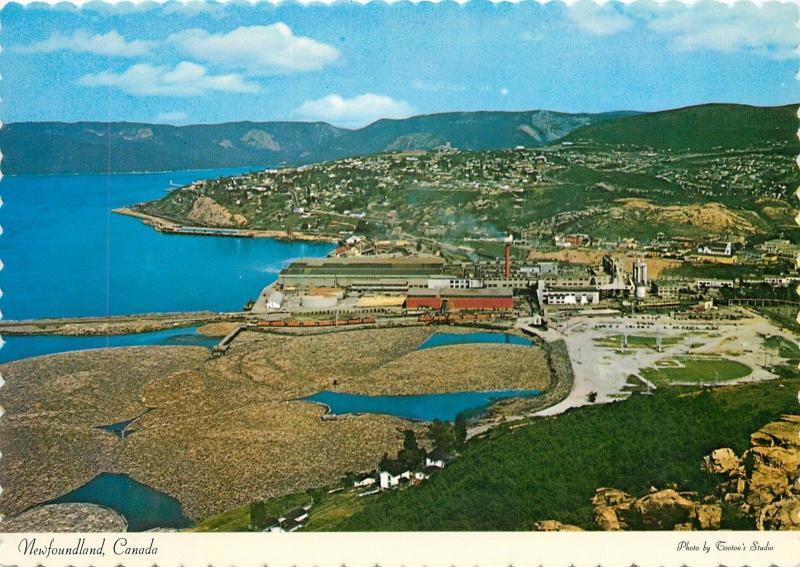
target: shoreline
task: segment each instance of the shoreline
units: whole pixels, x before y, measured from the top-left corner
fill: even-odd
[[[0,334],[11,336],[111,336],[152,332],[203,325],[218,322],[227,322],[243,320],[247,316],[242,312],[189,312],[185,313],[153,313],[137,315],[124,315],[105,317],[71,317],[6,321],[0,322]]]
[[[299,232],[291,232],[283,230],[251,229],[246,229],[223,227],[212,227],[185,225],[174,222],[158,216],[136,210],[131,207],[121,207],[112,209],[114,213],[139,219],[145,224],[160,232],[168,234],[179,234],[197,236],[218,236],[252,238],[266,238],[294,242],[324,242],[336,244],[340,241],[337,237],[316,235]]]

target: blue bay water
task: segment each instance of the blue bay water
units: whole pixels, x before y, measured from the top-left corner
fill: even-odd
[[[328,407],[332,414],[364,413],[381,414],[422,421],[454,421],[459,413],[482,409],[501,399],[517,397],[529,397],[541,394],[540,390],[502,390],[500,391],[474,392],[454,392],[438,394],[383,396],[373,396],[325,391],[303,398],[303,400],[322,404]]]
[[[286,261],[305,256],[323,256],[332,248],[330,244],[292,243],[269,239],[171,235],[162,234],[132,218],[111,213],[111,209],[163,196],[170,182],[185,184],[195,180],[239,173],[243,169],[228,169],[161,173],[76,176],[23,176],[3,178],[0,187],[3,204],[0,215],[3,232],[0,242],[0,257],[4,264],[0,279],[3,295],[0,305],[5,319],[24,319],[64,316],[97,316],[138,313],[207,310],[217,311],[236,310],[274,279]]]

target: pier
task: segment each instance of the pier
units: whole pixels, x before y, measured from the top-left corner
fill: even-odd
[[[243,324],[238,326],[222,339],[212,350],[212,355],[216,357],[224,355],[227,351],[233,341],[240,332],[247,328],[247,325]]]

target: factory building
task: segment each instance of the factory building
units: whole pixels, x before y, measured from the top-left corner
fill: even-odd
[[[410,280],[423,279],[444,273],[445,265],[444,259],[434,256],[404,257],[358,256],[360,257],[306,259],[294,262],[280,272],[279,283],[285,288],[330,287],[349,287],[357,284],[364,287],[370,282],[379,282],[383,286],[389,285],[406,286]]]
[[[473,289],[485,287],[483,281],[479,279],[456,278],[449,276],[437,276],[426,279],[426,287],[433,289],[442,289],[446,288],[455,289]]]
[[[509,288],[483,289],[453,289],[447,288],[439,289],[421,288],[419,289],[410,289],[406,301],[406,309],[428,309],[453,311],[462,310],[512,310],[514,307],[513,290]]]
[[[541,296],[543,303],[549,305],[587,305],[599,303],[600,299],[600,295],[598,291],[591,289],[547,289],[542,291]]]

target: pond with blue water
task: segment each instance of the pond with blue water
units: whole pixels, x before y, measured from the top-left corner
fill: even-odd
[[[521,346],[532,346],[533,343],[527,338],[505,333],[480,332],[468,333],[453,333],[437,332],[419,345],[418,350],[437,347],[467,344],[509,344]]]
[[[4,346],[0,349],[0,363],[8,362],[20,359],[57,353],[81,350],[133,346],[151,346],[155,345],[174,346],[202,346],[210,349],[220,341],[222,337],[210,337],[198,333],[196,327],[187,327],[151,332],[117,335],[65,336],[59,335],[3,335]]]
[[[454,421],[458,415],[464,412],[472,412],[486,408],[498,400],[519,397],[532,397],[542,393],[538,390],[502,390],[500,391],[468,392],[456,392],[416,395],[392,395],[374,396],[324,391],[301,399],[307,401],[322,404],[328,407],[331,414],[339,415],[352,413],[357,414],[367,413],[389,415],[411,420],[424,421]]]
[[[111,509],[124,516],[128,523],[128,530],[134,532],[144,531],[155,528],[173,528],[177,529],[191,527],[194,523],[184,515],[180,502],[171,496],[140,483],[123,474],[101,473],[84,485],[48,503],[88,503],[100,505]]]

